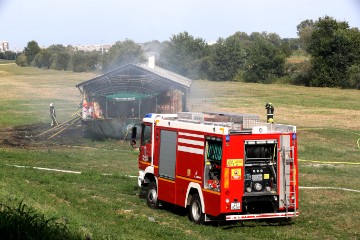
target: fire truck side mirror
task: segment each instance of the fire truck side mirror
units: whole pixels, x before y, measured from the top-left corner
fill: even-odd
[[[136,146],[136,141],[137,131],[137,127],[133,127],[132,129],[131,140],[131,146],[134,146],[132,147]]]

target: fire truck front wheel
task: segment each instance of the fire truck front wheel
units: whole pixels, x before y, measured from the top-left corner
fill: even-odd
[[[204,221],[204,215],[202,212],[202,207],[200,198],[198,194],[194,194],[191,199],[189,209],[189,217],[191,221],[197,224],[202,224]]]
[[[148,184],[147,195],[146,193],[147,199],[147,205],[151,208],[155,208],[153,209],[159,208],[159,203],[158,199],[157,188],[156,183],[152,181]]]

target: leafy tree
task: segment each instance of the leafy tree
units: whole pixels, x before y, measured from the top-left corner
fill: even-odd
[[[309,87],[312,80],[314,78],[312,66],[310,62],[309,61],[305,61],[296,65],[298,65],[299,70],[292,74],[294,75],[292,76],[294,80],[293,83],[297,85],[303,85]]]
[[[225,51],[226,48],[225,39],[221,38],[219,38],[215,44],[211,46],[210,57],[210,70],[209,68],[210,73],[209,76],[210,80],[219,81],[228,80],[232,80],[232,78],[236,75],[234,74],[230,74],[227,69],[227,63],[228,65],[227,57]]]
[[[84,51],[76,51],[72,56],[71,60],[72,66],[72,70],[75,72],[86,72],[87,68],[85,62],[86,58],[85,53]]]
[[[101,58],[101,53],[97,51],[90,51],[92,52],[87,52],[85,53],[86,57],[86,61],[87,71],[93,71],[98,70],[99,63]]]
[[[15,62],[18,66],[25,67],[27,65],[27,61],[26,56],[24,53],[22,53],[16,58]]]
[[[351,39],[351,43],[353,47],[353,51],[351,51],[351,58],[354,64],[360,65],[360,32],[358,28],[352,28],[349,30],[349,34]]]
[[[155,55],[156,59],[160,59],[161,51],[162,53],[163,44],[160,42],[156,40],[148,42],[147,42],[143,44],[143,48],[144,54],[149,55]]]
[[[9,60],[15,60],[18,54],[18,53],[11,51],[7,51],[6,50],[5,55],[8,61]]]
[[[69,49],[64,46],[60,44],[55,44],[57,45],[52,45],[47,49],[51,52],[52,58],[52,68],[58,70],[66,70],[70,62],[70,56]]]
[[[0,59],[7,60],[15,60],[17,55],[15,52],[11,51],[7,51],[3,52],[0,52]]]
[[[249,38],[247,34],[242,32],[238,32],[233,35],[225,39],[219,38],[216,43],[212,47],[210,62],[210,69],[211,75],[210,80],[234,80],[235,76],[242,71],[243,71],[244,67],[245,60],[247,56],[247,51],[246,49],[249,44]]]
[[[161,54],[161,65],[166,68],[179,74],[192,78],[199,78],[199,76],[204,76],[204,74],[206,63],[206,57],[208,56],[209,48],[205,40],[200,38],[195,38],[187,32],[183,32],[176,35],[173,35],[170,39],[170,41],[163,45],[163,50]]]
[[[104,54],[102,62],[103,69],[102,70],[103,72],[107,72],[123,65],[128,64],[134,63],[138,63],[144,60],[142,47],[133,41],[128,39],[124,41],[123,42],[119,41],[114,44],[109,50],[108,52]]]
[[[263,33],[253,33],[249,36],[252,40],[251,44],[248,50],[248,56],[245,63],[244,80],[247,82],[272,83],[274,79],[280,77],[284,75],[284,69],[285,59],[289,56],[288,52],[284,52],[282,44],[279,37],[275,35],[271,34]]]
[[[51,52],[47,49],[41,49],[35,56],[34,61],[34,65],[39,68],[45,68],[50,69],[50,68],[52,61],[52,56]]]
[[[72,64],[72,70],[75,72],[80,72],[93,71],[97,69],[97,66],[100,59],[99,57],[100,55],[101,54],[95,51],[92,52],[76,51],[72,56],[71,60]]]
[[[257,36],[258,37],[267,39],[268,42],[277,47],[281,47],[282,45],[282,40],[278,34],[274,33],[268,33],[264,32]]]
[[[302,48],[306,50],[308,45],[314,28],[314,24],[315,24],[313,20],[304,20],[306,21],[302,21],[298,26],[297,24],[297,35],[299,36],[299,40]]]
[[[53,53],[61,53],[67,51],[66,47],[60,44],[55,44],[50,46],[49,45],[48,50],[51,51]]]
[[[290,51],[295,51],[300,50],[300,39],[298,38],[286,38],[282,39],[282,45],[284,45],[288,47]]]
[[[347,22],[341,22],[337,21],[331,17],[325,16],[324,18],[320,18],[315,24],[308,46],[308,51],[311,55],[311,63],[313,67],[314,77],[310,83],[311,86],[332,87],[338,86],[341,87],[349,87],[348,74],[348,68],[355,64],[359,58],[359,35],[359,31],[355,29],[351,30]]]
[[[30,65],[32,65],[31,64],[35,58],[36,55],[40,52],[40,48],[37,42],[33,40],[33,41],[28,42],[27,47],[25,47],[24,51],[26,58],[27,64]]]
[[[349,83],[349,87],[360,90],[360,64],[358,65],[352,65],[352,66],[348,68]]]
[[[64,51],[64,52],[57,53],[55,59],[55,69],[58,70],[67,70],[68,66],[70,62],[70,58],[71,58],[69,53]]]

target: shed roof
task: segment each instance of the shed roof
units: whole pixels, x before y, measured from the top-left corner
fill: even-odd
[[[189,89],[192,83],[191,79],[187,78],[175,73],[156,66],[153,68],[149,67],[145,64],[128,64],[97,77],[78,84],[76,87],[87,91],[95,95],[102,96],[108,96],[126,92],[143,94],[148,95],[156,94],[171,89],[178,89],[185,91]]]

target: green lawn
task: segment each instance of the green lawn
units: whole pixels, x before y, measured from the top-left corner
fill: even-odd
[[[85,139],[76,146],[44,145],[37,147],[8,147],[0,144],[0,203],[14,204],[23,201],[48,217],[57,217],[59,222],[66,223],[70,230],[95,239],[287,239],[359,239],[360,213],[360,193],[340,190],[322,189],[300,189],[300,215],[291,225],[272,225],[259,221],[238,222],[199,226],[190,222],[184,212],[178,209],[153,210],[148,208],[144,199],[140,198],[136,178],[132,177],[137,175],[137,152],[126,143],[115,140],[98,141]],[[265,122],[265,102],[272,102],[275,107],[275,122],[298,125],[299,151],[299,159],[331,162],[335,164],[323,164],[308,162],[300,162],[299,175],[299,185],[306,187],[333,187],[360,190],[360,161],[360,149],[356,143],[360,136],[360,92],[353,90],[311,88],[283,85],[267,85],[224,82],[195,81],[189,95],[188,105],[191,111],[215,111],[259,114]],[[0,65],[0,127],[6,128],[42,122],[49,123],[48,110],[48,102],[54,102],[57,109],[59,122],[64,122],[76,110],[80,99],[76,84],[94,77],[92,73],[76,73],[28,68],[20,68],[15,65]],[[82,174],[65,173],[35,169],[30,167],[40,167],[76,171]],[[337,162],[355,163],[353,165],[337,164]]]

